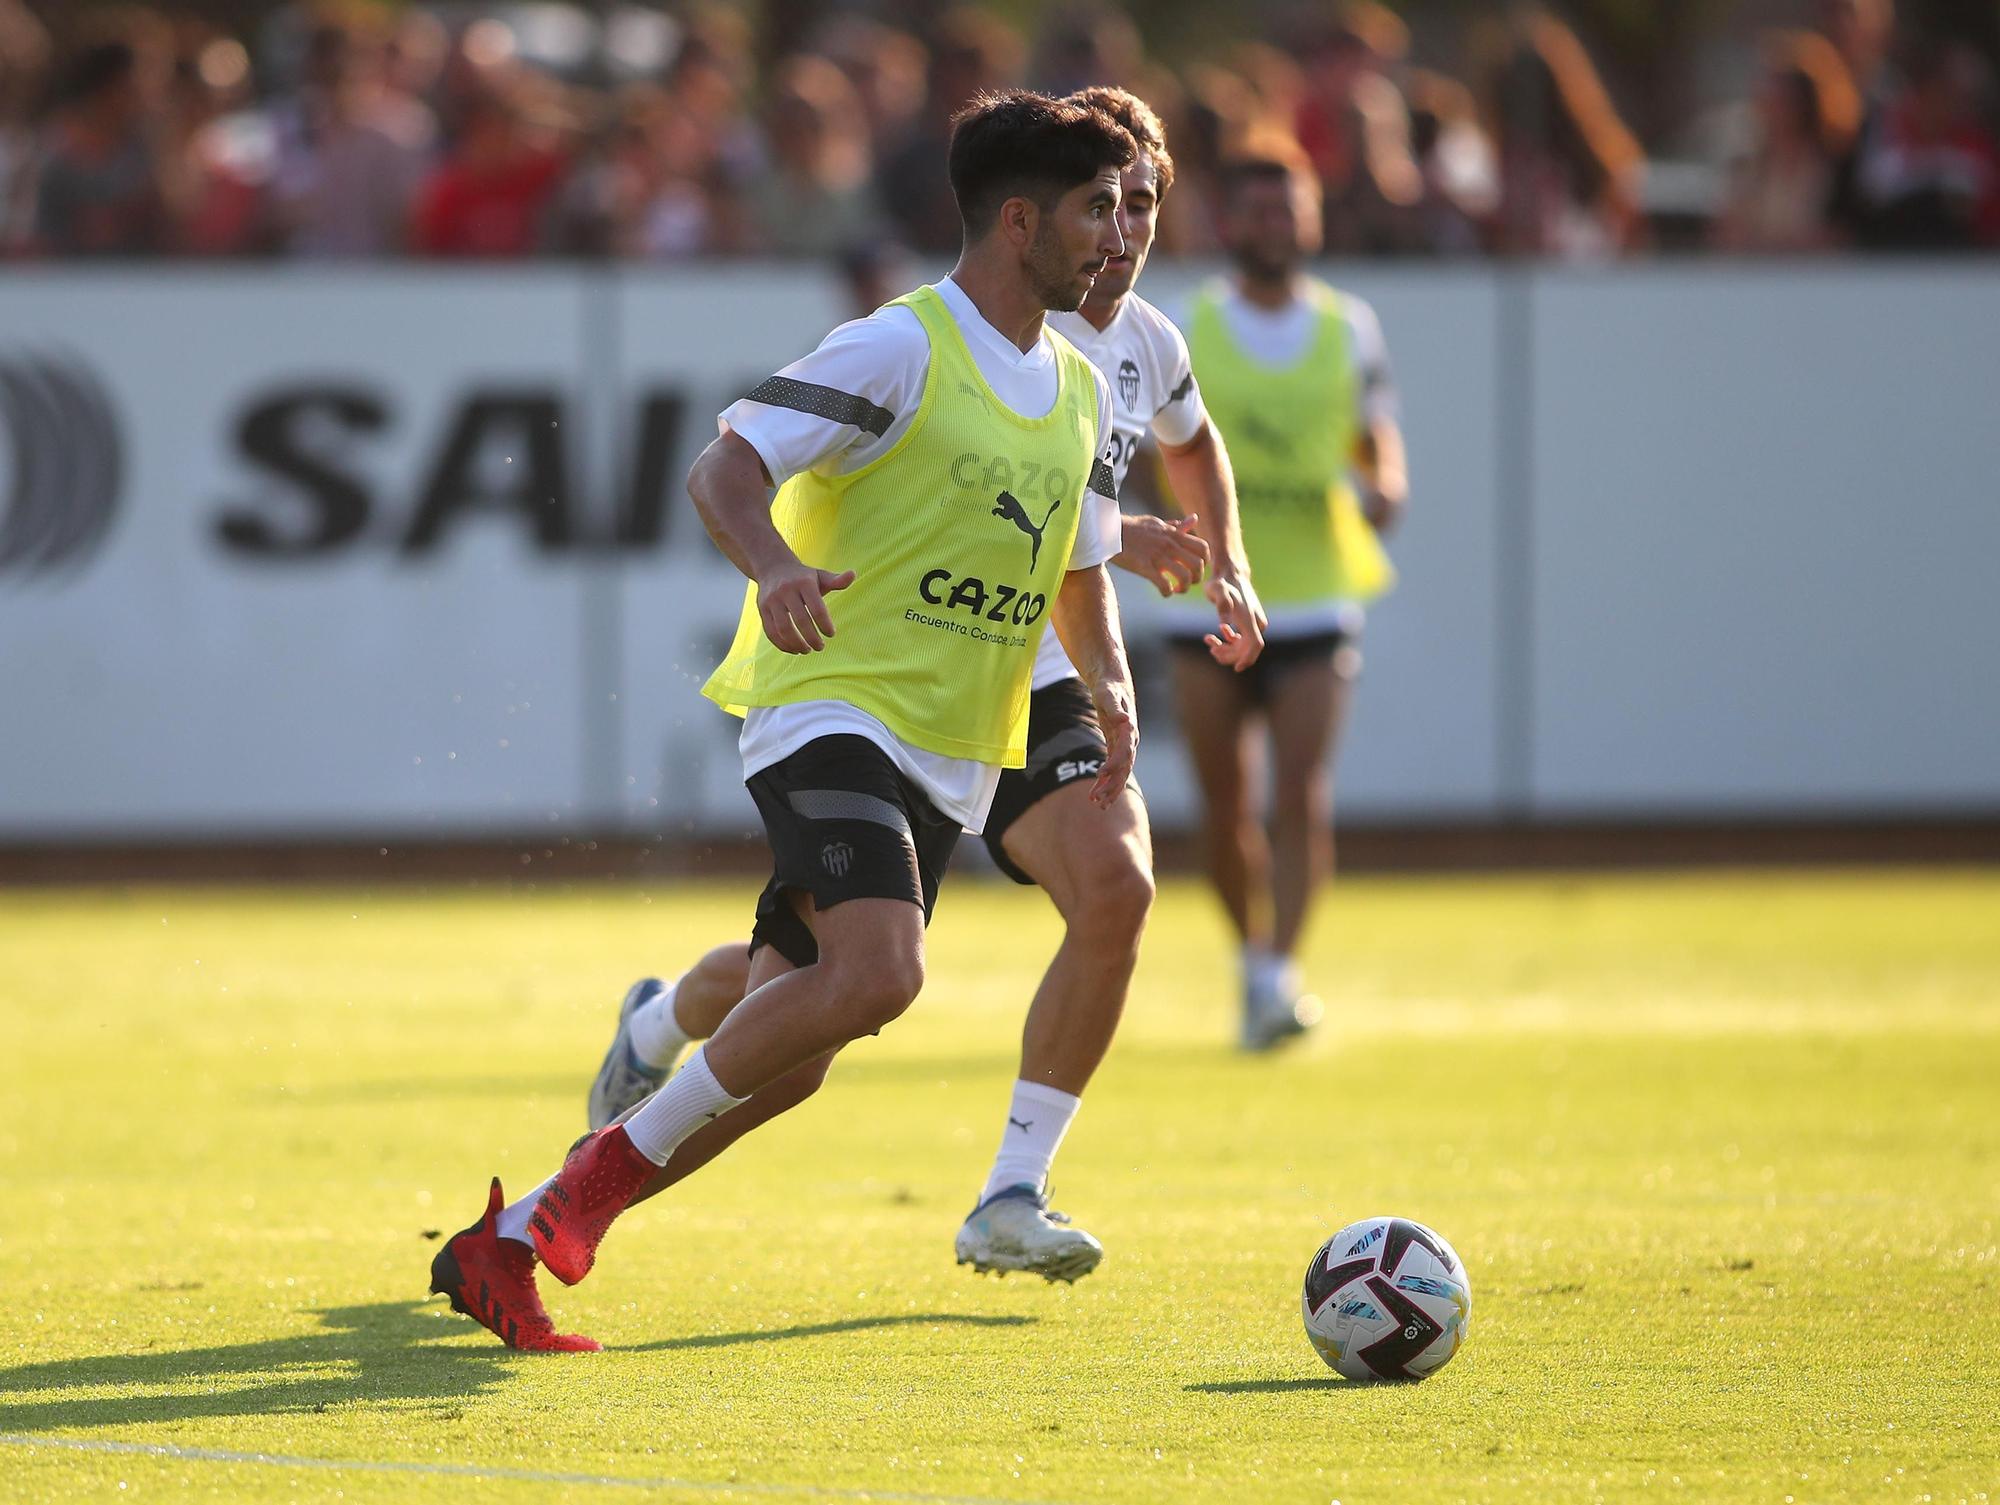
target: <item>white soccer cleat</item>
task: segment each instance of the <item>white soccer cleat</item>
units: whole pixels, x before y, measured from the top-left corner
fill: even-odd
[[[670,1074],[671,1068],[653,1068],[640,1059],[633,1047],[630,1030],[630,1017],[640,1006],[665,989],[658,978],[648,978],[634,984],[622,1001],[616,1032],[587,1098],[588,1125],[593,1132],[617,1121],[655,1092]]]
[[[1263,1052],[1296,1037],[1317,1025],[1324,1015],[1323,1005],[1316,996],[1300,992],[1290,967],[1249,981],[1244,989],[1240,1047],[1249,1052]]]
[[[1025,1184],[1003,1189],[979,1204],[966,1219],[954,1240],[957,1263],[972,1265],[977,1273],[1023,1271],[1038,1274],[1048,1281],[1072,1282],[1095,1269],[1103,1257],[1103,1248],[1093,1236],[1070,1225],[1067,1216],[1049,1209],[1046,1195]]]

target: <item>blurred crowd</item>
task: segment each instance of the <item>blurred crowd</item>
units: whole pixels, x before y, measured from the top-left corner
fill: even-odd
[[[775,6],[783,47],[728,5],[289,4],[242,37],[162,6],[48,11],[0,0],[0,254],[10,259],[100,256],[521,258],[540,254],[670,259],[756,255],[838,258],[860,275],[905,253],[950,252],[959,238],[943,163],[951,113],[976,92],[1022,83],[1056,93],[1105,81],[1133,88],[1167,119],[1180,185],[1163,207],[1160,248],[1170,254],[1211,250],[1206,188],[1237,142],[1282,132],[1323,179],[1327,246],[1334,255],[1608,257],[1706,244],[1738,254],[1985,247],[2000,243],[2000,158],[1986,55],[1967,42],[1897,24],[1890,0],[1814,0],[1802,27],[1764,37],[1747,95],[1662,142],[1641,143],[1580,37],[1552,11],[1522,6],[1472,26],[1445,69],[1430,65],[1397,12],[1371,0],[1298,6],[1214,55],[1168,63],[1152,55],[1131,13],[1103,0],[1052,0],[1028,33],[980,7]]]

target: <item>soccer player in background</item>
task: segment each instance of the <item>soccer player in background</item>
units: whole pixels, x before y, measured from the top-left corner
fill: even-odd
[[[981,835],[995,862],[1016,882],[1042,886],[1065,919],[1066,935],[1030,1006],[1023,1033],[1021,1065],[988,1177],[955,1238],[955,1256],[979,1270],[1027,1271],[1068,1282],[1090,1272],[1103,1257],[1100,1241],[1048,1208],[1050,1165],[1116,1032],[1153,895],[1151,832],[1137,787],[1128,788],[1106,817],[1091,818],[1088,792],[1108,753],[1086,685],[1054,636],[1044,635],[1035,664],[1025,767],[1003,771]],[[1205,651],[1238,673],[1253,665],[1262,646],[1262,615],[1244,558],[1227,453],[1204,411],[1183,336],[1166,316],[1132,291],[1152,245],[1158,205],[1174,174],[1161,123],[1145,103],[1121,89],[1093,88],[1069,97],[1116,119],[1139,143],[1139,157],[1123,172],[1119,213],[1124,250],[1110,259],[1078,311],[1050,313],[1047,324],[1073,342],[1112,384],[1112,420],[1108,457],[1118,486],[1147,430],[1157,439],[1177,495],[1192,514],[1172,523],[1150,516],[1124,516],[1117,563],[1171,596],[1186,591],[1212,560],[1204,590],[1217,615]],[[686,1045],[712,1031],[734,1003],[744,971],[744,947],[717,947],[671,986],[648,978],[629,992],[587,1106],[593,1128],[610,1122],[655,1090]],[[706,1139],[719,1150],[726,1130]]]
[[[886,1026],[913,1002],[924,980],[924,930],[959,830],[982,825],[1002,769],[1024,759],[1035,648],[1051,621],[1088,686],[1107,749],[1084,815],[1108,820],[1129,781],[1138,736],[1115,599],[1103,566],[1121,547],[1109,467],[1110,391],[1102,375],[1043,320],[1048,309],[1076,307],[1122,244],[1117,213],[1122,170],[1137,156],[1132,136],[1099,111],[1021,91],[978,99],[956,118],[947,166],[966,231],[953,275],[834,331],[816,350],[733,406],[689,475],[689,490],[715,542],[751,582],[734,644],[704,692],[743,719],[744,774],[771,842],[775,871],[756,907],[747,995],[670,1079],[627,1118],[580,1141],[531,1207],[507,1207],[496,1177],[481,1221],[450,1239],[433,1264],[431,1287],[515,1348],[595,1349],[592,1339],[557,1333],[534,1288],[535,1260],[572,1285],[590,1272],[603,1234],[688,1143],[734,1113],[729,1138],[809,1097],[846,1043]]]
[[[1318,1021],[1320,1003],[1302,991],[1294,958],[1316,894],[1333,869],[1332,769],[1361,661],[1358,642],[1366,604],[1394,583],[1379,537],[1394,528],[1408,500],[1405,454],[1383,336],[1369,305],[1305,274],[1302,267],[1321,245],[1320,188],[1310,166],[1288,141],[1264,145],[1223,164],[1217,225],[1235,274],[1202,287],[1183,317],[1195,373],[1234,466],[1245,550],[1268,616],[1265,650],[1254,668],[1239,676],[1217,667],[1204,647],[1201,623],[1191,620],[1171,633],[1180,724],[1200,791],[1209,874],[1241,943],[1243,1048],[1264,1050]],[[1256,804],[1266,743],[1270,764],[1268,832]]]

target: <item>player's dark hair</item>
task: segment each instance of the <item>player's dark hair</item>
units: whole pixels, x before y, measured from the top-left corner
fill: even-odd
[[[1067,101],[1100,111],[1115,121],[1131,135],[1140,151],[1152,160],[1155,167],[1157,193],[1162,197],[1174,180],[1174,163],[1166,145],[1164,125],[1154,110],[1144,101],[1126,90],[1110,86],[1091,86],[1067,96]]]
[[[976,97],[953,116],[948,159],[949,178],[968,239],[985,234],[1008,198],[1027,197],[1046,210],[1072,189],[1109,169],[1121,171],[1136,160],[1138,148],[1130,133],[1103,112],[1030,91],[1012,90]]]
[[[1264,136],[1243,143],[1230,152],[1217,166],[1217,181],[1221,197],[1226,202],[1250,185],[1302,181],[1318,193],[1321,184],[1309,158],[1288,138]]]

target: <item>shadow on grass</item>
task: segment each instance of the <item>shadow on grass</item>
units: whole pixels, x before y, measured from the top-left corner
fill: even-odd
[[[316,1331],[256,1342],[128,1354],[97,1355],[24,1364],[0,1370],[0,1431],[30,1433],[60,1428],[103,1428],[226,1417],[314,1414],[349,1406],[455,1419],[463,1401],[495,1390],[520,1364],[589,1363],[588,1356],[566,1358],[514,1353],[493,1342],[469,1320],[446,1316],[444,1305],[413,1300],[321,1309]],[[1022,1325],[1035,1318],[938,1312],[889,1314],[758,1331],[667,1338],[618,1350],[629,1353],[711,1348],[934,1323],[988,1326]],[[477,1334],[478,1345],[451,1341]]]
[[[25,1364],[0,1371],[0,1429],[29,1432],[61,1427],[103,1427],[233,1416],[315,1413],[353,1404],[442,1409],[495,1387],[519,1359],[501,1347],[477,1348],[443,1342],[473,1330],[469,1322],[440,1320],[444,1308],[412,1300],[322,1309],[317,1331],[241,1344],[80,1357]],[[109,1393],[65,1395],[80,1390]]]
[[[908,1313],[865,1317],[773,1329],[677,1337],[621,1347],[615,1351],[636,1353],[731,1346],[770,1341],[782,1341],[883,1328],[937,1324],[991,1328],[1028,1325],[1040,1319],[1023,1315],[988,1315],[945,1313]]]
[[[1358,1391],[1367,1387],[1333,1376],[1308,1378],[1274,1379],[1195,1383],[1184,1386],[1185,1391],[1225,1395],[1325,1391]]]

